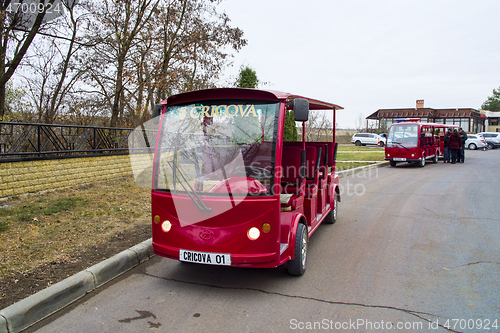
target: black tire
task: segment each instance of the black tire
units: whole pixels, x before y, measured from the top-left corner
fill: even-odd
[[[334,208],[326,215],[325,220],[324,220],[326,224],[333,224],[337,221],[338,211],[338,205],[339,201],[337,199],[337,193],[335,193],[334,196]]]
[[[362,146],[361,141],[357,140],[356,142],[355,140],[355,145],[357,146],[361,146],[361,144]]]
[[[398,162],[392,161],[390,161],[390,165],[391,167],[395,167],[397,163]]]
[[[436,154],[433,158],[432,161],[434,164],[438,163],[438,160],[437,151]]]
[[[493,144],[489,143],[487,143],[487,149],[491,150],[492,149],[494,148]]]
[[[384,147],[385,145],[386,144],[382,141],[380,141],[380,147]]]
[[[418,163],[419,167],[424,167],[426,162],[425,158],[425,154],[423,157],[422,155],[422,159],[418,162],[420,163]]]
[[[296,235],[295,244],[294,259],[289,261],[288,262],[288,271],[290,275],[299,276],[304,274],[306,270],[307,248],[307,244],[308,238],[307,229],[305,225],[300,222],[297,227],[297,231]]]
[[[475,143],[471,143],[468,145],[468,149],[471,150],[475,150],[477,149],[477,145]]]

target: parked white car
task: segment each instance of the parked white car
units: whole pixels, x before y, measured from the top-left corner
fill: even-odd
[[[467,139],[465,143],[465,148],[467,148],[471,150],[480,149],[484,148],[486,146],[486,142],[484,138],[478,135],[471,134],[467,134]]]
[[[500,132],[481,132],[476,134],[484,138],[487,144],[489,150],[490,149],[499,148],[500,146]]]
[[[385,138],[377,134],[367,133],[355,133],[351,139],[351,143],[353,143],[357,146],[374,145],[379,145],[380,142],[380,147],[384,147],[386,142]]]

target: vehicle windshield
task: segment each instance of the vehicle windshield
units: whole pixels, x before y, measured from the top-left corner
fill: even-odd
[[[274,170],[274,154],[276,142],[279,102],[240,101],[214,101],[172,106],[167,107],[163,118],[160,142],[156,163],[155,189],[188,194],[194,201],[198,201],[197,196],[225,196],[271,195]]]
[[[418,143],[418,125],[414,124],[395,124],[390,127],[387,139],[387,146],[395,148],[398,147],[404,147],[408,148],[413,147],[417,147]]]

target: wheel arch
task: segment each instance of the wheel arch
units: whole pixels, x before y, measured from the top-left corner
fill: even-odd
[[[334,192],[336,195],[338,199],[338,200],[336,201],[341,202],[340,188],[339,185],[335,185],[335,189]]]

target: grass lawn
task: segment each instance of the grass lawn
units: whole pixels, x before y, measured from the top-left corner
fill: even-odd
[[[337,172],[355,168],[362,166],[373,164],[374,163],[366,162],[337,162],[336,165],[336,170]]]
[[[337,161],[384,161],[385,156],[384,151],[378,151],[362,153],[356,152],[348,152],[338,151],[337,154]]]
[[[349,144],[351,145],[339,145],[338,148],[338,152],[343,151],[358,151],[362,152],[367,151],[375,151],[384,152],[385,150],[384,148],[380,148],[376,146],[356,146],[353,144]]]

